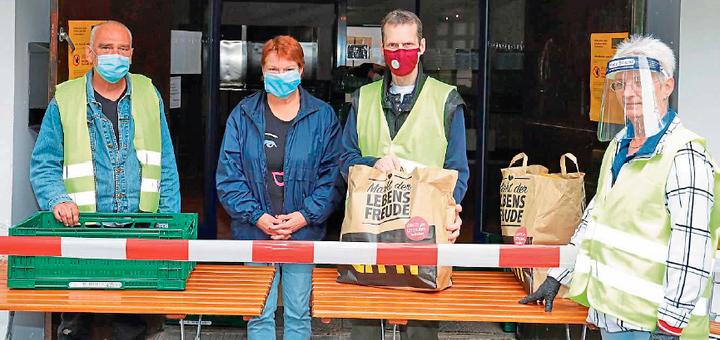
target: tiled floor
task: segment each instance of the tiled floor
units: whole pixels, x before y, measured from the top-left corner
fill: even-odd
[[[498,324],[494,323],[441,323],[441,331],[439,335],[439,339],[446,340],[467,340],[471,339],[484,340],[496,339],[497,340],[506,340],[515,339],[515,334],[503,333]],[[208,326],[204,326],[201,335],[201,340],[236,340],[247,339],[246,333],[244,329],[236,328],[223,328]],[[314,328],[313,340],[350,340],[349,330],[343,326],[339,327],[337,324],[333,326],[320,327],[319,329]],[[180,330],[179,326],[166,326],[163,332],[150,339],[155,340],[173,340],[180,339]],[[185,333],[185,339],[193,340],[196,333],[196,326],[186,326]],[[386,339],[393,339],[390,329],[386,333]],[[277,338],[282,339],[281,333],[279,333]],[[401,339],[398,333],[397,339]]]

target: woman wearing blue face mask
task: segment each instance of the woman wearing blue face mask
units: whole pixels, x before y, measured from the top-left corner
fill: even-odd
[[[340,126],[332,109],[328,104],[312,96],[300,86],[304,63],[303,51],[299,43],[291,36],[279,36],[268,41],[263,47],[262,62],[264,89],[242,100],[235,108],[228,119],[216,175],[218,196],[231,218],[233,238],[244,240],[275,240],[279,242],[290,242],[296,240],[321,240],[325,234],[325,222],[340,198],[333,189],[338,170]],[[262,315],[251,319],[248,324],[249,339],[275,339],[275,326],[274,315],[277,305],[278,285],[282,284],[282,299],[284,306],[284,339],[309,339],[311,335],[309,304],[313,266],[304,264],[276,264],[276,273]]]

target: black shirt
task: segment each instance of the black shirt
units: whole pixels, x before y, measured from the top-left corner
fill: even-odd
[[[94,92],[95,98],[101,105],[103,113],[106,117],[112,123],[115,136],[116,144],[119,143],[119,137],[118,114],[118,103],[120,99],[125,95],[126,89],[122,93],[117,100],[113,101],[106,98],[101,95],[96,91]]]
[[[273,114],[268,104],[266,102],[264,111],[265,120],[264,145],[267,163],[267,169],[266,184],[274,216],[283,213],[284,191],[284,165],[285,146],[287,133],[293,121],[282,121]]]

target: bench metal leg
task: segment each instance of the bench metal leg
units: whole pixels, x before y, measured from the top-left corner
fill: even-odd
[[[380,319],[380,332],[381,338],[379,339],[384,340],[385,338],[385,327],[384,320]]]
[[[185,334],[184,323],[184,319],[180,319],[179,322],[180,326],[181,340],[185,340]]]
[[[392,339],[395,340],[396,340],[396,337],[398,333],[397,324],[394,324],[393,327],[393,335]]]
[[[200,340],[201,329],[202,323],[202,315],[199,315],[198,318],[198,323],[196,333],[195,340]]]
[[[571,340],[569,324],[565,324],[566,334],[566,340]]]
[[[581,336],[581,340],[585,340],[586,339],[587,329],[587,325],[583,325]],[[567,340],[571,340],[571,337],[569,324],[567,324],[565,325],[566,329],[566,338]]]
[[[201,337],[202,315],[199,315],[198,318],[196,332],[194,339],[195,340],[199,340],[202,338]],[[180,330],[181,336],[181,340],[185,340],[185,320],[184,318],[179,320]]]

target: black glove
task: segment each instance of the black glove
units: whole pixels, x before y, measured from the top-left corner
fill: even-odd
[[[532,302],[538,302],[542,303],[544,300],[545,306],[545,312],[552,312],[553,303],[554,299],[558,292],[561,284],[554,278],[548,276],[545,281],[541,284],[535,292],[527,296],[518,302],[522,304],[526,304]]]
[[[658,328],[651,334],[650,340],[679,340],[679,337],[665,332],[662,329]]]

